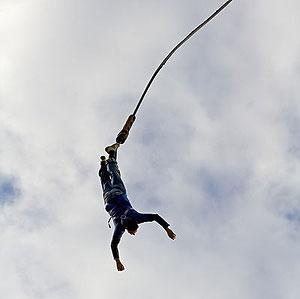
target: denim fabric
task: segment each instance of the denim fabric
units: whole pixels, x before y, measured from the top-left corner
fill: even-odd
[[[117,162],[114,158],[110,158],[107,162],[107,165],[101,167],[99,171],[99,176],[101,180],[101,183],[103,191],[103,196],[105,203],[106,203],[117,195],[125,194],[126,196],[126,189],[124,184],[121,178],[121,174],[119,170]]]

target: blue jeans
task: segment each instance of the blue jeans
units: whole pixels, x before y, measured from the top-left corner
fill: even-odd
[[[121,175],[116,159],[112,157],[110,157],[107,161],[107,165],[101,167],[99,171],[99,174],[103,191],[103,195],[105,203],[111,198],[117,195],[126,194],[126,189],[124,184],[121,178]]]

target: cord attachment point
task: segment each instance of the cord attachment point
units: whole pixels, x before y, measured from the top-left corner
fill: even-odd
[[[126,140],[129,134],[129,132],[136,118],[133,114],[128,117],[128,118],[122,129],[117,136],[116,141],[118,143],[123,144]]]

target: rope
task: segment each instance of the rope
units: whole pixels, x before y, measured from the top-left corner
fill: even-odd
[[[208,23],[222,11],[225,7],[229,5],[232,0],[230,0],[225,2],[222,6],[211,15],[203,22],[199,25],[192,31],[181,41],[176,45],[164,59],[155,71],[152,76],[143,92],[137,105],[133,113],[133,116],[135,116],[145,96],[153,81],[166,62],[167,62],[177,49],[180,47],[188,40],[198,31]]]

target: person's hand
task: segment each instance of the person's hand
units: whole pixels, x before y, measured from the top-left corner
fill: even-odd
[[[116,260],[116,264],[118,272],[119,271],[121,271],[125,270],[125,268],[123,264],[122,264],[120,260]]]
[[[177,239],[176,238],[176,234],[168,227],[165,229],[170,239],[171,238],[173,240]]]

